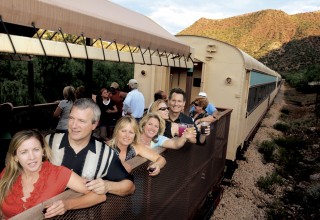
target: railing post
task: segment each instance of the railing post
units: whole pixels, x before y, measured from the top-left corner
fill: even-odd
[[[86,59],[85,62],[85,86],[87,94],[86,95],[85,93],[86,97],[91,98],[92,90],[93,90],[92,86],[93,76],[93,60]],[[88,38],[86,38],[86,45],[90,46],[92,43],[92,39]]]
[[[187,70],[186,87],[186,106],[190,106],[189,105],[191,102],[191,92],[192,86],[193,72],[193,68],[190,68],[188,69]],[[189,114],[189,109],[187,108],[185,108],[185,113],[188,114]]]
[[[28,92],[30,101],[29,105],[33,106],[35,104],[34,97],[34,71],[33,62],[32,60],[27,62],[28,64]]]

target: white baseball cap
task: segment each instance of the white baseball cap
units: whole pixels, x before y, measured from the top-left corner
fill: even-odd
[[[201,92],[197,95],[204,97],[207,97],[207,94],[205,92]]]
[[[130,79],[127,85],[139,84],[138,83],[138,81],[134,79]]]

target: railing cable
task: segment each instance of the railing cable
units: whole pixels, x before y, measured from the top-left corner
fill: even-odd
[[[46,53],[45,49],[40,36],[39,35],[37,30],[36,29],[35,24],[36,23],[32,22],[32,25],[37,36],[41,45],[43,51],[45,56],[47,56]]]
[[[101,37],[99,39],[101,43],[101,45],[103,56],[105,62],[106,59],[105,54],[103,46],[103,43]]]
[[[140,45],[138,45],[140,51],[143,61],[144,65],[145,64],[144,53],[142,53],[142,50]]]
[[[72,58],[72,56],[69,48],[67,44],[67,42],[65,38],[61,27],[59,27],[59,31],[62,36],[63,39],[69,54],[70,58]]]
[[[121,60],[120,61],[120,56],[118,48],[116,41],[115,39],[114,42],[116,47],[118,58],[119,63]]]
[[[83,42],[85,49],[87,59],[89,59],[88,55],[86,42],[83,32],[81,34],[83,41]]]
[[[127,44],[131,55],[132,61],[133,65],[134,64],[134,60],[132,50],[131,52],[131,48],[128,41]]]

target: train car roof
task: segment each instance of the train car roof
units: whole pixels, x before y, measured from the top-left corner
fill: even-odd
[[[120,44],[143,48],[157,52],[159,56],[163,53],[168,53],[175,54],[186,57],[190,56],[190,47],[182,42],[156,23],[147,17],[106,0],[44,0],[12,0],[8,1],[0,1],[0,10],[1,22],[7,26],[9,34],[28,36],[32,34],[32,30],[44,29],[45,30],[56,31],[60,30],[64,33],[79,36],[82,34],[87,38],[96,39],[101,39],[104,41],[111,42],[115,41]],[[5,33],[3,27],[0,32]]]
[[[274,75],[278,75],[279,74],[265,65],[240,49],[236,47],[233,47],[239,51],[244,60],[245,68],[249,70],[255,70],[270,74]]]
[[[239,53],[243,60],[243,62],[245,69],[252,70],[254,70],[269,74],[279,76],[281,75],[279,74],[262,63],[243,51],[235,46],[223,41],[208,37],[203,36],[189,35],[175,35],[179,38],[188,37],[200,38],[207,39],[214,41],[216,41],[220,43],[225,44],[231,47]],[[196,56],[195,59],[197,58]]]

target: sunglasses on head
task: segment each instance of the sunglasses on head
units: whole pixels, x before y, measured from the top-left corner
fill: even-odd
[[[168,110],[169,110],[169,107],[162,107],[157,110],[163,111]]]
[[[195,106],[199,106],[199,104],[198,103],[194,103]]]

